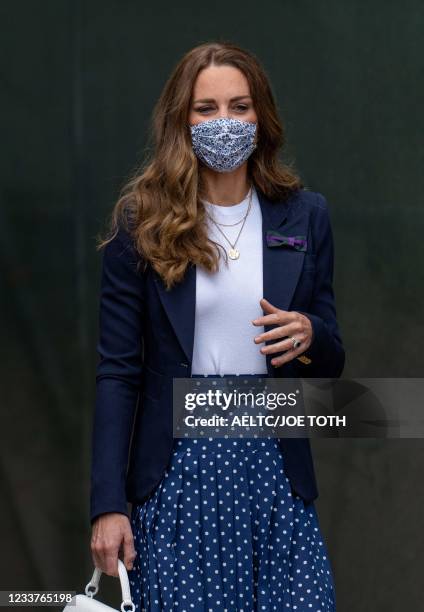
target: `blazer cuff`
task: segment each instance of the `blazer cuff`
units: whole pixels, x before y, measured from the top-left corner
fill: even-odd
[[[312,327],[313,335],[311,344],[306,351],[293,360],[301,374],[308,373],[311,377],[324,378],[339,378],[343,370],[345,357],[343,348],[339,345],[334,337],[329,330],[325,322],[320,316],[302,311],[296,311],[304,315],[310,320]]]
[[[296,311],[307,317],[311,322],[313,333],[311,345],[309,347],[303,354],[312,360],[319,359],[321,362],[327,358],[330,347],[332,338],[326,327],[322,318],[316,315],[302,311]]]
[[[126,499],[121,500],[114,495],[115,499],[111,498],[114,496],[103,495],[99,495],[95,497],[92,495],[90,506],[90,520],[91,526],[99,515],[114,512],[124,514],[130,518],[130,515],[128,509],[128,503]]]

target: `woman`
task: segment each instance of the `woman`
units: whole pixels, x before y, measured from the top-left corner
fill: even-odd
[[[204,386],[212,377],[237,375],[249,385],[249,377],[339,377],[344,367],[344,351],[337,323],[333,289],[333,239],[326,199],[320,194],[305,190],[295,172],[277,158],[284,139],[271,89],[262,67],[253,55],[232,44],[206,42],[183,56],[167,83],[154,111],[155,148],[150,162],[127,185],[112,214],[112,234],[104,243],[98,352],[96,404],[93,431],[91,507],[92,538],[91,545],[94,563],[109,575],[117,575],[117,557],[121,555],[128,569],[136,611],[189,610],[227,611],[286,610],[325,612],[336,610],[333,578],[313,501],[318,495],[308,439],[262,438],[173,438],[173,378],[201,378]]]

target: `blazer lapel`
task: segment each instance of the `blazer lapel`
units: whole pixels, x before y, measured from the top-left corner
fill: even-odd
[[[263,275],[263,297],[276,307],[284,310],[288,310],[293,295],[301,272],[304,258],[304,252],[291,249],[275,247],[269,247],[266,242],[266,230],[280,228],[288,221],[289,201],[272,202],[256,187],[262,214]],[[194,335],[196,292],[196,265],[190,264],[187,269],[183,281],[175,285],[171,290],[167,291],[162,280],[156,272],[153,275],[161,301],[189,364],[192,362]],[[299,217],[292,222],[287,223],[288,230],[292,233],[301,233],[305,228],[299,224]],[[270,363],[272,356],[267,355],[268,372],[272,375],[275,370]],[[272,329],[273,325],[266,325],[265,331]]]
[[[261,192],[257,188],[258,198],[261,204],[262,216],[263,271],[263,297],[274,306],[283,310],[288,310],[301,273],[304,259],[304,252],[284,247],[268,247],[266,239],[266,230],[271,229],[279,230],[284,225],[284,233],[291,234],[301,234],[304,230],[302,219],[296,216],[292,220],[288,218],[291,198],[283,202],[272,202]],[[270,363],[275,354],[267,354],[266,358],[267,368],[269,376],[275,376],[275,367]],[[264,325],[264,332],[272,330],[275,325]],[[263,311],[264,315],[269,314]]]
[[[196,265],[190,264],[187,268],[185,276],[183,280],[171,289],[167,290],[160,276],[154,271],[154,278],[161,301],[181,346],[190,365],[192,360],[194,341],[194,333],[196,294]]]

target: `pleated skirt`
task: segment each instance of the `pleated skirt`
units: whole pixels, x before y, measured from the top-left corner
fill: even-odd
[[[335,612],[335,590],[331,565],[319,525],[317,513],[313,502],[307,504],[293,492],[284,470],[284,457],[276,438],[208,438],[174,439],[174,447],[169,464],[160,483],[144,503],[132,506],[131,519],[136,555],[133,569],[129,571],[131,594],[137,612],[189,611],[204,612],[254,612],[258,611]]]

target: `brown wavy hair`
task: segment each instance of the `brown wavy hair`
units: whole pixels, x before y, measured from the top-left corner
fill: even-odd
[[[248,179],[272,201],[284,199],[304,185],[292,167],[278,158],[285,144],[285,131],[281,122],[269,81],[263,67],[253,54],[229,42],[208,42],[193,48],[184,55],[171,74],[154,108],[149,136],[153,143],[145,160],[122,188],[109,220],[109,236],[98,241],[98,250],[111,241],[122,227],[129,231],[145,268],[149,263],[160,276],[168,289],[183,278],[188,264],[200,265],[210,272],[217,272],[219,263],[219,245],[208,238],[205,211],[201,199],[208,199],[193,149],[190,131],[187,127],[194,84],[200,71],[212,65],[230,65],[242,71],[247,79],[257,117],[259,137],[256,148],[247,161]]]

